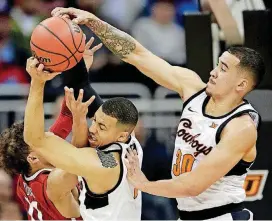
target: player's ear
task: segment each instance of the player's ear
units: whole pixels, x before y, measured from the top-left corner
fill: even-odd
[[[39,159],[35,154],[31,153],[27,156],[27,159],[28,163],[33,164],[35,164],[39,162]]]
[[[245,91],[247,88],[249,84],[248,79],[242,78],[244,79],[241,79],[237,86],[237,88],[236,88],[238,92],[243,91]]]
[[[121,132],[117,140],[119,142],[126,142],[128,138],[129,134],[129,132]]]

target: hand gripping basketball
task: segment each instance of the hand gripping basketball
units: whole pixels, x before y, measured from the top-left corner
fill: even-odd
[[[44,83],[47,81],[52,79],[58,75],[61,74],[60,72],[50,73],[48,71],[44,71],[44,66],[43,64],[39,64],[39,62],[36,58],[32,57],[31,56],[28,60],[27,58],[26,71],[28,72],[32,79],[33,80],[40,81],[38,82]]]
[[[70,7],[68,8],[57,7],[51,12],[52,16],[60,17],[64,15],[69,15],[70,19],[77,24],[87,24],[89,19],[95,16],[93,14],[86,11]]]

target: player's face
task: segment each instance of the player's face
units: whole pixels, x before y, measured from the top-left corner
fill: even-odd
[[[240,79],[239,77],[237,65],[238,65],[240,61],[237,57],[233,55],[228,52],[224,52],[219,59],[219,61],[218,65],[215,69],[211,71],[209,81],[207,84],[206,92],[211,96],[224,96],[232,92],[236,91],[237,88],[240,83]]]
[[[103,112],[101,107],[100,107],[97,112],[96,112],[92,121],[92,124],[89,129],[89,133],[88,137],[89,143],[91,147],[98,147],[106,145],[110,143],[116,142],[122,133],[120,128],[117,123],[117,119],[108,115],[107,115]]]

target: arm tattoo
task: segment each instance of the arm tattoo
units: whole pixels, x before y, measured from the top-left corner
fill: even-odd
[[[116,55],[120,58],[123,59],[127,57],[130,54],[136,49],[136,44],[133,38],[125,32],[121,31],[105,22],[102,21],[97,18],[91,18],[89,19],[88,20],[88,27],[99,37],[106,47],[107,47]]]
[[[111,153],[106,153],[102,151],[97,148],[97,153],[99,158],[101,162],[103,167],[108,168],[114,168],[118,165],[114,157],[113,153],[109,152]]]

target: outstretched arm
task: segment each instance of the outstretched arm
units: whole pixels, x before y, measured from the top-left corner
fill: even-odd
[[[53,165],[70,173],[85,177],[92,177],[110,173],[114,170],[107,168],[102,165],[102,161],[99,157],[95,149],[87,148],[78,149],[64,140],[51,133],[45,133],[44,128],[43,94],[45,82],[53,78],[58,73],[52,73],[50,74],[43,71],[43,66],[41,63],[37,69],[38,59],[30,58],[27,62],[27,71],[31,76],[32,80],[29,95],[25,112],[24,137],[25,142],[34,150],[45,158]]]
[[[197,74],[189,69],[173,66],[172,66],[167,62],[152,53],[145,48],[132,37],[126,33],[101,20],[92,14],[84,11],[72,8],[55,8],[52,13],[53,16],[60,16],[67,14],[73,17],[75,22],[79,24],[85,24],[100,38],[104,45],[110,49],[117,56],[124,61],[130,63],[136,67],[147,76],[151,78],[156,82],[161,85],[177,92],[186,99],[196,92],[205,87],[205,85]]]
[[[230,122],[224,130],[219,144],[213,149],[211,153],[202,160],[195,169],[190,172],[181,175],[175,178],[168,180],[161,180],[153,182],[148,181],[145,176],[141,171],[138,162],[137,156],[131,152],[128,154],[129,164],[127,161],[126,165],[128,169],[128,179],[136,188],[144,192],[155,195],[172,198],[197,196],[203,192],[218,180],[227,174],[243,157],[247,153],[255,147],[257,132],[255,127],[248,116],[243,116]]]

